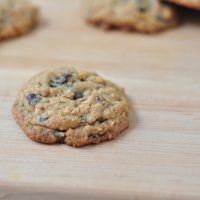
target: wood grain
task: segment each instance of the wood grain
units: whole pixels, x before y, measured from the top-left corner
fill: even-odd
[[[194,15],[181,26],[175,29],[155,35],[143,35],[136,33],[127,33],[114,31],[105,32],[87,25],[81,17],[81,0],[34,0],[41,8],[43,20],[37,29],[31,33],[23,37],[0,43],[0,199],[4,200],[13,199],[18,200],[31,199],[76,199],[80,200],[89,199],[126,199],[149,200],[172,199],[191,200],[200,199],[200,61],[199,16]],[[26,138],[20,129],[12,119],[11,108],[16,94],[24,82],[36,73],[46,68],[55,66],[67,66],[96,71],[100,74],[126,88],[132,104],[131,117],[130,115],[131,126],[123,135],[113,141],[94,146],[89,146],[79,149],[63,145],[49,146],[35,143]]]

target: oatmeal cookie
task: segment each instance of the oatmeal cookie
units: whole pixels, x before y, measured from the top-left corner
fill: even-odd
[[[23,34],[27,32],[31,29],[36,25],[38,21],[38,17],[39,13],[38,12],[38,8],[31,4],[29,1],[25,0],[0,0],[0,40],[2,40],[8,38],[15,37]]]
[[[128,118],[129,104],[123,89],[111,82],[94,73],[87,72],[66,68],[53,68],[39,74],[32,78],[21,90],[13,106],[13,116],[28,137],[37,142],[53,144],[52,143],[60,142],[77,147],[89,144],[94,144],[113,139],[119,135],[122,131],[128,127]]]
[[[86,20],[94,25],[98,25],[104,28],[118,28],[130,30],[138,30],[136,31],[151,33],[156,32],[173,27],[173,26],[177,25],[178,21],[178,16],[176,10],[170,4],[163,3],[158,0],[86,0],[85,7],[85,12]]]

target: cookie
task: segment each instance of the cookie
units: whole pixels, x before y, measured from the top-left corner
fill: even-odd
[[[26,0],[0,0],[0,40],[4,39],[18,36],[23,34],[27,32],[31,29],[37,24],[38,20],[38,9]]]
[[[167,0],[167,1],[178,4],[179,5],[186,6],[186,7],[195,9],[200,10],[200,0]]]
[[[143,32],[151,33],[160,31],[177,25],[178,21],[178,16],[176,10],[172,6],[165,3],[162,3],[158,0],[87,0],[85,6],[86,13],[85,11],[86,20],[94,25],[98,25],[104,28],[118,28],[130,30],[134,29],[138,31]]]
[[[128,116],[129,104],[123,89],[111,82],[94,73],[79,71],[74,69],[62,68],[52,68],[37,75],[27,82],[20,92],[13,106],[13,116],[27,136],[33,140],[38,142],[50,144],[59,142],[78,147],[90,144],[96,144],[104,141],[113,139],[119,135],[122,131],[128,127]]]

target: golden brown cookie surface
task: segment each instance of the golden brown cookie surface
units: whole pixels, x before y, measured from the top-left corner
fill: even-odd
[[[85,8],[86,12],[85,11],[86,18],[90,23],[104,27],[108,28],[112,27],[130,29],[134,29],[141,32],[150,32],[148,33],[157,32],[175,26],[178,22],[177,14],[175,9],[169,5],[161,2],[157,0],[86,0]]]
[[[82,146],[88,144],[92,144],[115,138],[119,134],[128,127],[128,115],[129,105],[123,89],[114,84],[106,80],[94,73],[77,71],[77,70],[65,68],[54,68],[41,73],[32,78],[23,88],[20,92],[13,107],[13,113],[14,117],[20,126],[29,137],[34,140],[39,142],[46,143],[64,142],[73,146]]]
[[[18,36],[23,34],[27,32],[35,26],[38,21],[38,9],[34,6],[27,0],[0,0],[0,40],[4,39]]]

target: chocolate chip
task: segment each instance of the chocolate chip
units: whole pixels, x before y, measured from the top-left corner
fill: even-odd
[[[61,75],[63,76],[58,76],[51,80],[50,79],[49,86],[53,88],[54,88],[62,85],[68,82],[71,82],[72,80],[72,76],[69,72],[69,74]]]
[[[95,141],[101,137],[102,136],[97,133],[93,133],[89,135],[89,139],[92,139],[90,140]]]
[[[101,96],[97,95],[99,96],[96,96],[96,101],[98,102],[102,102],[106,100]]]
[[[54,132],[54,134],[57,138],[57,142],[60,143],[64,143],[66,138],[66,131],[62,131],[58,130]]]
[[[42,98],[41,96],[33,93],[29,94],[26,96],[27,102],[28,100],[29,105],[33,105],[32,106],[37,104]]]
[[[146,12],[149,8],[150,7],[149,2],[150,4],[149,0],[148,1],[146,0],[137,0],[136,3],[139,11],[142,12]]]
[[[142,7],[140,7],[139,10],[141,12],[146,12],[147,9]]]
[[[108,120],[102,117],[101,117],[96,120],[100,123],[102,123]]]
[[[83,97],[83,94],[80,92],[75,92],[73,96],[74,101],[75,100],[79,99]]]

